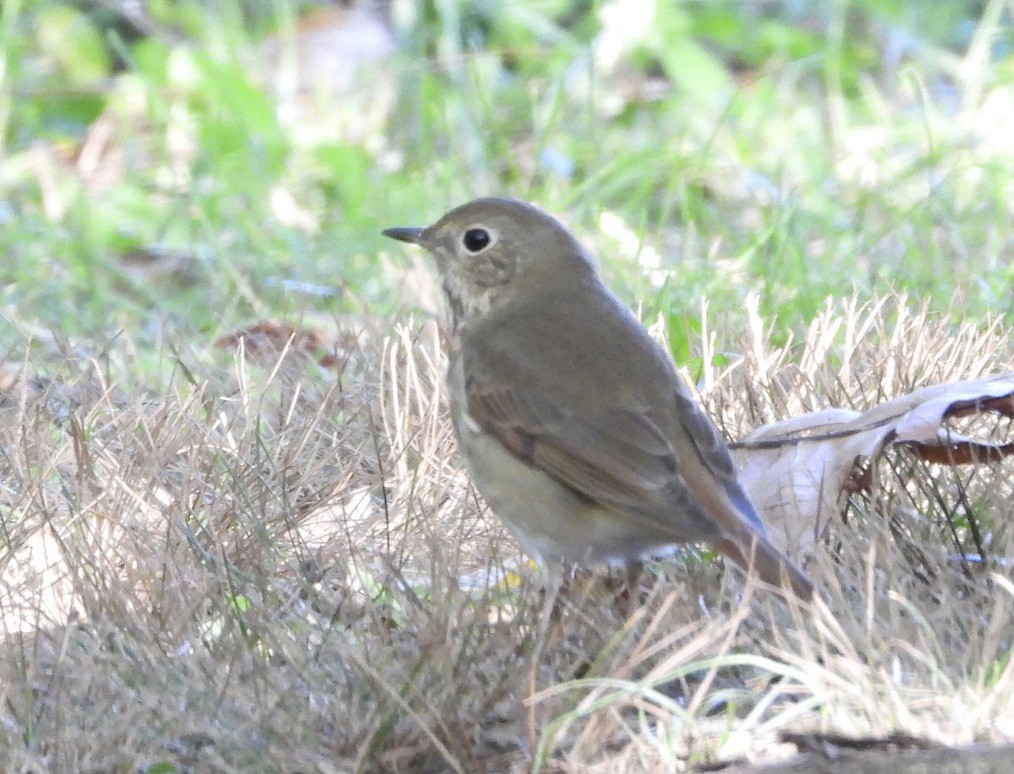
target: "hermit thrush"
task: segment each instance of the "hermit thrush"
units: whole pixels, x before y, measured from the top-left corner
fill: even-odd
[[[449,308],[452,326],[448,380],[452,417],[466,467],[479,492],[527,550],[544,563],[567,561],[579,563],[620,562],[637,569],[643,557],[675,543],[707,543],[772,586],[787,586],[801,598],[811,598],[812,583],[769,542],[762,522],[739,483],[725,442],[674,369],[670,356],[601,281],[594,260],[557,220],[530,204],[510,199],[482,198],[458,207],[427,228],[389,228],[384,235],[424,247],[434,256]]]

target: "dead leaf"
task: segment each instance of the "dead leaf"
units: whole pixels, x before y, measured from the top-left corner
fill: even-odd
[[[353,360],[361,364],[364,342],[382,326],[389,325],[385,319],[362,315],[316,315],[309,313],[300,318],[305,325],[298,327],[289,324],[266,321],[259,322],[220,337],[213,343],[216,348],[237,348],[242,344],[246,356],[273,367],[279,357],[293,353],[311,358],[321,366],[344,371]],[[322,289],[315,286],[285,283],[287,289],[319,293]]]
[[[215,341],[214,346],[220,348],[238,348],[242,342],[245,353],[252,358],[274,360],[282,352],[293,352],[311,356],[323,367],[333,367],[336,363],[335,355],[328,351],[319,335],[312,330],[297,328],[290,325],[267,322],[261,322],[220,337]]]
[[[126,276],[137,286],[150,287],[161,284],[169,284],[181,287],[192,287],[201,281],[201,271],[197,257],[193,253],[152,246],[135,248],[124,253],[119,256],[121,268]]]
[[[982,379],[934,385],[888,401],[863,412],[833,408],[806,414],[758,428],[741,442],[732,444],[741,482],[771,530],[773,541],[795,560],[805,563],[834,515],[841,512],[848,492],[870,485],[868,477],[856,476],[856,464],[878,457],[888,446],[903,446],[923,460],[952,465],[995,461],[1014,454],[1014,440],[992,441],[963,435],[948,426],[944,421],[989,413],[1009,418],[1014,417],[1014,372]]]
[[[38,375],[33,368],[20,361],[0,361],[0,409],[15,407],[22,405],[33,405],[44,395],[49,381]]]

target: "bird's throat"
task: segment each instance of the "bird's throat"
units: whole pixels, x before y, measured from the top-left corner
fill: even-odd
[[[456,331],[464,316],[464,304],[460,295],[449,278],[445,278],[443,284],[443,290],[450,314],[452,330]]]
[[[495,289],[491,288],[478,288],[468,286],[456,277],[445,275],[443,279],[442,287],[450,314],[452,331],[457,329],[462,322],[481,316],[488,312],[494,301]]]

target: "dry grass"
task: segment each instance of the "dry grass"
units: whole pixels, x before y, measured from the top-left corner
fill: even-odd
[[[189,355],[158,394],[110,381],[108,364],[34,348],[23,364],[30,371],[0,396],[0,771],[78,771],[525,771],[678,770],[709,761],[775,758],[793,748],[779,742],[780,731],[828,730],[857,736],[902,732],[954,744],[1014,739],[1014,581],[999,558],[1014,556],[1009,525],[1014,469],[1010,461],[955,470],[913,463],[900,451],[877,463],[877,486],[836,519],[812,570],[824,598],[811,612],[792,608],[691,555],[656,565],[640,611],[625,622],[604,583],[576,583],[547,632],[540,632],[540,577],[482,508],[456,463],[442,395],[443,356],[433,328],[405,325],[387,337],[361,332],[333,372],[293,354],[258,362],[244,355],[201,366]],[[920,385],[1014,368],[1008,330],[955,329],[910,311],[831,306],[802,349],[770,350],[762,327],[756,328],[744,362],[724,373],[706,373],[704,398],[734,437],[757,424],[828,404],[862,407]],[[987,561],[971,564],[952,557],[969,549],[973,524]],[[543,633],[546,651],[538,665],[530,657]]]

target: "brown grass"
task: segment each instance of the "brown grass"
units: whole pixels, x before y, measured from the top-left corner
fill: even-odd
[[[794,750],[778,734],[819,730],[859,736],[906,733],[950,744],[1014,739],[1014,570],[999,560],[1014,557],[1009,519],[1014,471],[1011,461],[953,469],[912,461],[900,450],[875,463],[877,486],[836,519],[813,568],[824,599],[811,612],[786,605],[691,552],[654,566],[641,608],[625,622],[606,584],[578,578],[543,633],[540,576],[482,507],[457,464],[442,391],[443,356],[433,327],[405,324],[385,336],[362,333],[330,371],[293,352],[269,360],[183,357],[165,386],[153,393],[133,384],[128,369],[32,347],[24,363],[9,365],[0,405],[0,771],[462,771],[602,771],[680,770],[709,761],[775,759]],[[704,375],[704,396],[712,412],[735,438],[757,424],[826,405],[864,406],[925,384],[1013,368],[1009,331],[948,327],[902,305],[831,305],[802,346],[772,351],[759,321],[737,367]],[[959,561],[978,540],[985,562]],[[540,637],[546,644],[539,664],[530,658]]]

